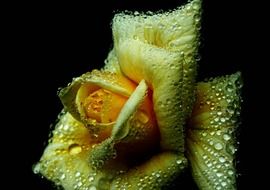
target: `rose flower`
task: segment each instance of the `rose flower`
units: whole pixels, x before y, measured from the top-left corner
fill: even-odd
[[[114,48],[109,54],[102,71],[94,70],[74,79],[69,85],[61,90],[59,95],[64,107],[47,146],[40,161],[34,166],[34,172],[39,173],[66,190],[129,189],[168,189],[176,178],[181,174],[188,165],[188,160],[193,177],[200,189],[235,189],[235,168],[233,164],[235,147],[234,132],[236,128],[240,102],[239,90],[240,86],[240,73],[196,84],[195,80],[200,26],[201,0],[194,0],[174,11],[149,15],[139,14],[129,15],[120,13],[114,17],[112,26],[114,42]]]

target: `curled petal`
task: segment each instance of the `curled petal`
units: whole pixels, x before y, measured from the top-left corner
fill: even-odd
[[[153,91],[153,97],[154,109],[161,135],[161,145],[164,150],[171,150],[184,151],[183,145],[184,145],[183,125],[186,118],[190,113],[194,99],[194,86],[196,70],[196,58],[198,43],[200,19],[201,0],[194,0],[183,7],[168,13],[147,16],[142,14],[138,16],[121,14],[117,15],[113,21],[114,48],[122,73],[137,83],[145,79],[148,85]]]
[[[235,154],[236,146],[235,131],[238,125],[238,119],[240,112],[240,101],[241,103],[240,92],[241,85],[239,72],[230,76],[216,78],[207,82],[199,82],[197,88],[197,99],[189,125],[187,136],[187,152],[188,158],[191,164],[192,172],[195,180],[200,189],[204,190],[213,189],[236,189],[235,184],[236,171],[234,165]]]
[[[111,112],[111,117],[117,118],[118,113],[121,109],[121,105],[123,105],[128,97],[132,94],[136,86],[133,82],[120,75],[111,72],[94,70],[79,77],[74,79],[68,86],[60,91],[59,96],[64,106],[65,110],[72,114],[74,118],[83,123],[91,129],[95,130],[107,128],[111,128],[114,123],[111,118],[103,118],[108,122],[99,122],[95,119],[90,118],[87,114],[85,106],[88,101],[85,101],[90,94],[100,89],[108,90],[100,93],[102,97],[105,93],[110,94],[114,93],[113,97],[117,97],[114,99],[109,97],[107,102],[108,102],[107,108],[104,110],[107,112]],[[113,100],[115,101],[119,101],[119,103],[114,105],[117,106],[114,111],[109,110],[113,108],[108,106]],[[90,114],[93,113],[92,115],[99,114],[98,116],[107,116],[108,114],[97,112],[99,113],[94,113],[95,110],[90,110]],[[95,104],[93,109],[99,109],[99,102],[95,103]],[[94,98],[98,100],[93,101],[106,101],[98,97]],[[93,96],[99,96],[94,94]]]
[[[129,132],[130,128],[128,128],[125,124],[128,120],[136,111],[142,103],[147,95],[147,86],[144,80],[142,80],[137,87],[134,92],[130,97],[124,106],[119,115],[112,131],[112,137],[115,141],[119,141],[127,136]]]

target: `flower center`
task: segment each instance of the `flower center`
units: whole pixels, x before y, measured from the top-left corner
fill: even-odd
[[[93,92],[85,99],[83,104],[86,115],[89,118],[95,120],[100,123],[109,123],[115,121],[120,111],[127,100],[127,98],[104,89],[100,89]]]

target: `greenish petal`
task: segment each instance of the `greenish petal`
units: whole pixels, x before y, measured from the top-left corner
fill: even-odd
[[[218,189],[236,189],[236,176],[235,161],[236,141],[235,132],[239,124],[240,106],[241,101],[240,92],[242,86],[240,72],[232,75],[213,79],[208,82],[199,82],[197,88],[197,98],[187,131],[187,155],[191,165],[193,176],[199,188],[203,190]]]

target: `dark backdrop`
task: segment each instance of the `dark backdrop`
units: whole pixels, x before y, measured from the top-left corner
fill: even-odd
[[[21,52],[12,56],[17,57],[16,66],[12,69],[18,73],[15,83],[12,87],[21,89],[15,95],[16,115],[11,122],[16,123],[15,131],[18,136],[15,147],[22,144],[24,148],[19,148],[22,153],[16,155],[16,159],[21,161],[16,166],[24,166],[17,173],[19,182],[10,185],[26,185],[26,189],[32,189],[47,190],[53,188],[49,182],[32,173],[32,165],[39,160],[47,141],[50,125],[54,121],[62,107],[57,96],[58,87],[64,87],[71,79],[95,68],[101,68],[108,52],[112,47],[111,21],[115,12],[126,10],[152,11],[159,10],[169,10],[187,2],[183,0],[150,1],[134,0],[120,0],[109,3],[103,1],[86,4],[72,3],[52,3],[24,4],[22,9],[16,18],[15,32],[14,36],[19,42],[15,48]],[[253,89],[255,85],[254,79],[256,75],[253,68],[255,64],[250,57],[253,51],[251,45],[253,38],[249,37],[250,18],[249,11],[245,5],[244,1],[216,1],[204,0],[203,7],[202,36],[202,43],[200,51],[201,59],[199,68],[198,81],[207,77],[230,74],[240,70],[243,74],[244,83],[243,98],[242,124],[240,128],[240,146],[237,165],[239,172],[238,181],[239,189],[245,189],[242,187],[254,183],[249,179],[252,167],[250,149],[255,131],[256,122],[254,118],[256,110],[256,94]],[[192,181],[185,181],[186,189],[196,189]]]

